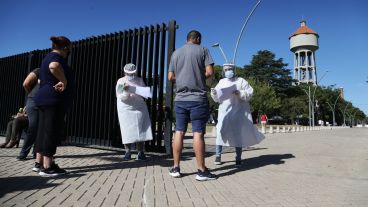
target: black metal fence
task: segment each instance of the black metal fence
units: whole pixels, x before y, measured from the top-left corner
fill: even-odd
[[[146,85],[153,87],[153,98],[147,100],[147,104],[151,118],[154,139],[146,144],[147,150],[162,151],[166,148],[166,152],[171,152],[172,102],[173,94],[172,83],[167,81],[167,70],[170,58],[175,48],[175,38],[177,26],[175,21],[170,21],[168,25],[164,24],[147,26],[89,38],[73,42],[72,52],[68,62],[75,73],[77,86],[77,94],[72,108],[67,117],[67,132],[69,140],[74,143],[118,147],[122,146],[116,107],[115,85],[117,80],[123,75],[122,67],[127,63],[135,63],[138,69],[138,75],[143,78]],[[32,69],[39,67],[44,56],[49,53],[51,49],[44,49],[3,58],[0,58],[0,133],[4,134],[9,117],[24,105],[26,96],[22,86],[23,80]]]

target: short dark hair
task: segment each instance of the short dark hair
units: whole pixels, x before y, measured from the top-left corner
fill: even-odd
[[[197,39],[197,38],[201,39],[201,33],[199,31],[194,30],[190,31],[187,35],[187,41],[191,40],[192,39]]]

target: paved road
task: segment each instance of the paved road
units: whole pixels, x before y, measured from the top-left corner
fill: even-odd
[[[122,162],[122,151],[115,151],[67,146],[58,148],[57,163],[69,171],[68,175],[54,179],[43,178],[31,171],[34,160],[16,161],[15,157],[20,149],[0,149],[0,206],[159,206],[268,206],[272,207],[319,206],[368,206],[368,128],[347,129],[312,131],[282,134],[268,134],[262,143],[243,152],[243,166],[239,168],[234,167],[234,154],[232,148],[226,148],[223,157],[224,164],[220,166],[213,165],[214,137],[207,137],[207,165],[220,178],[214,181],[202,182],[195,181],[195,162],[190,144],[191,140],[186,140],[186,148],[183,155],[182,170],[184,177],[175,179],[169,176],[167,168],[172,164],[172,160],[158,154],[149,154],[149,162]],[[0,138],[1,143],[5,138]]]

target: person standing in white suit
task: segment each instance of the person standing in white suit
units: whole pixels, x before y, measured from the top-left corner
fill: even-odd
[[[254,145],[259,143],[264,139],[264,135],[258,131],[257,127],[254,127],[249,102],[253,94],[253,88],[249,85],[247,81],[240,77],[235,77],[235,66],[232,64],[223,64],[223,73],[225,77],[219,81],[215,88],[211,88],[211,96],[215,102],[219,102],[220,103],[218,111],[218,122],[216,126],[217,130],[216,145],[216,153],[215,164],[221,164],[221,160],[222,146],[230,146],[236,148],[236,156],[235,160],[236,166],[240,166],[241,162],[242,148]],[[222,100],[217,91],[234,86],[233,94],[227,99]]]
[[[146,160],[146,157],[144,153],[144,142],[147,141],[152,140],[152,134],[150,117],[148,111],[147,106],[143,98],[129,90],[130,87],[139,86],[144,88],[145,84],[141,78],[136,75],[137,70],[135,64],[129,63],[124,66],[124,70],[125,76],[121,78],[117,81],[116,87],[117,107],[118,117],[120,125],[122,142],[124,144],[126,152],[123,159],[127,161],[131,159],[131,145],[136,142],[138,154],[135,160]]]

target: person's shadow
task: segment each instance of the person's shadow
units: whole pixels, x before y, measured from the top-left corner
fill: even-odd
[[[242,162],[242,166],[238,167],[234,165],[229,165],[217,168],[211,170],[212,172],[221,171],[225,171],[227,172],[218,173],[220,174],[214,173],[219,177],[227,176],[243,171],[250,170],[262,167],[269,165],[276,165],[283,164],[285,163],[284,159],[296,158],[295,157],[295,156],[291,154],[272,154],[268,155],[262,155],[258,157],[255,157],[247,159],[243,159]]]

